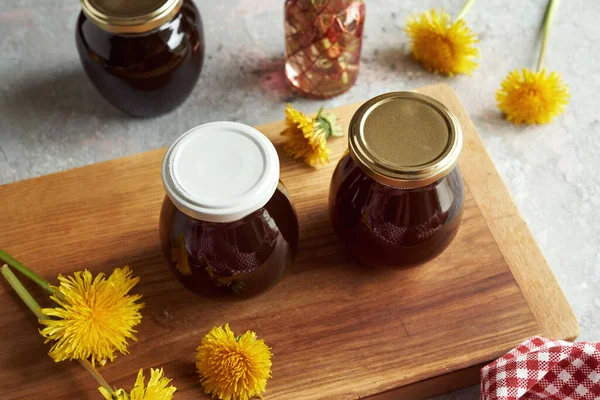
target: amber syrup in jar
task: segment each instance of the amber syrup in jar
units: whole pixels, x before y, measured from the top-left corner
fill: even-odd
[[[153,117],[170,112],[186,100],[191,93],[201,73],[204,56],[204,40],[202,23],[199,11],[191,0],[138,0],[132,1],[92,0],[82,0],[82,10],[76,24],[76,42],[79,55],[85,71],[95,87],[108,101],[128,114],[138,117]]]
[[[329,202],[330,216],[335,232],[356,259],[365,264],[373,266],[407,266],[420,264],[437,256],[451,243],[457,232],[462,215],[464,192],[462,177],[457,163],[462,145],[462,131],[456,118],[443,104],[427,96],[408,92],[396,92],[377,97],[362,105],[352,119],[349,131],[349,150],[339,162],[332,177]]]
[[[279,160],[273,145],[264,135],[249,126],[230,122],[219,122],[199,126],[181,136],[168,150],[163,163],[163,180],[167,192],[160,215],[160,235],[163,253],[171,271],[184,286],[200,295],[225,298],[248,297],[265,291],[280,280],[291,263],[298,247],[298,220],[288,193],[279,179]]]

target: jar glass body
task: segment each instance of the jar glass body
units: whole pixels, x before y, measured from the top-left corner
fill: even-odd
[[[216,223],[197,220],[179,211],[167,195],[164,200],[160,217],[160,236],[163,253],[172,272],[185,287],[201,295],[213,297],[248,297],[265,291],[280,280],[291,263],[298,247],[298,222],[296,214],[285,188],[281,183],[267,204],[238,221],[227,223]]]
[[[330,216],[336,234],[358,261],[371,266],[407,266],[420,264],[433,258],[442,252],[450,243],[456,235],[462,215],[464,196],[463,180],[458,165],[444,178],[426,186],[412,189],[403,189],[385,185],[376,181],[367,175],[356,163],[350,155],[346,154],[338,164],[332,178],[329,199]]]
[[[108,101],[128,114],[138,117],[154,117],[174,110],[190,95],[200,75],[204,57],[204,39],[201,17],[192,0],[185,0],[180,10],[172,19],[151,32],[119,34],[109,32],[98,27],[81,12],[77,20],[76,33],[76,42],[79,55],[86,73],[96,88]]]
[[[286,76],[293,89],[307,96],[319,98],[328,98],[345,92],[353,85],[358,75],[365,15],[365,3],[361,0],[286,0],[285,7],[286,61],[285,70]]]

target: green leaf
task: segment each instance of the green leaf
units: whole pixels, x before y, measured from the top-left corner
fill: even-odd
[[[320,110],[315,119],[316,129],[325,132],[326,138],[329,138],[330,136],[339,137],[343,136],[344,134],[341,127],[337,122],[337,117],[333,114],[328,113],[324,113]]]

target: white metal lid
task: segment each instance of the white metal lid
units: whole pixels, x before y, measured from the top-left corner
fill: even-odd
[[[252,127],[239,123],[222,121],[205,124],[194,128],[180,136],[168,149],[162,164],[162,178],[168,196],[179,210],[193,218],[210,222],[232,222],[240,219],[265,205],[275,192],[279,179],[279,159],[275,148],[268,138]]]

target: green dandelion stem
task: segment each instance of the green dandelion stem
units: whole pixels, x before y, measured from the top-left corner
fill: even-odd
[[[464,18],[471,8],[475,0],[466,0],[462,8],[457,15],[455,19],[455,21],[458,21]]]
[[[14,258],[6,252],[0,249],[0,260],[4,262],[31,280],[44,289],[53,294],[54,290],[50,286],[48,281],[27,267],[19,261]]]
[[[1,269],[2,274],[9,284],[18,295],[28,308],[35,314],[38,319],[45,319],[46,317],[41,311],[41,307],[37,302],[31,295],[12,271],[6,263]]]
[[[315,118],[316,121],[318,119],[321,118],[321,115],[323,111],[324,107],[322,107],[324,106],[320,107]]]
[[[110,386],[108,383],[94,366],[94,365],[87,360],[83,359],[84,360],[80,359],[78,361],[83,367],[85,369],[90,373],[103,388],[107,390],[108,393],[113,393],[114,391]]]
[[[559,3],[559,0],[549,0],[543,22],[542,29],[542,42],[538,61],[537,66],[537,71],[541,70],[543,62],[546,52],[550,29]]]

